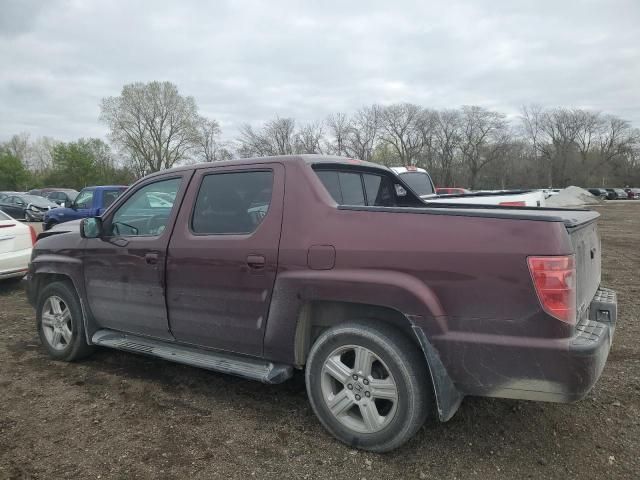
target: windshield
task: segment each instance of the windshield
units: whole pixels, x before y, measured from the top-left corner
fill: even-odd
[[[417,194],[421,196],[435,194],[432,182],[430,176],[425,172],[408,172],[406,173],[399,174],[399,177],[413,189]]]

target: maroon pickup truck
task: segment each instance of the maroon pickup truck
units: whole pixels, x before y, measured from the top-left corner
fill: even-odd
[[[444,422],[453,416],[465,395],[568,402],[584,398],[601,374],[610,348],[617,316],[616,292],[600,287],[601,250],[596,225],[598,214],[590,211],[425,203],[389,169],[357,160],[319,156],[293,156],[242,160],[182,167],[147,176],[129,188],[102,216],[60,225],[38,237],[25,283],[29,299],[36,309],[37,326],[42,343],[52,358],[71,362],[88,354],[97,345],[143,354],[270,383],[285,382],[297,369],[304,370],[309,400],[321,423],[338,439],[355,447],[382,452],[399,447],[419,429],[430,414]]]

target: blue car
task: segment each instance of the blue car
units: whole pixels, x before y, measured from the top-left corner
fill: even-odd
[[[57,224],[79,219],[98,216],[102,214],[107,207],[112,204],[119,195],[127,189],[127,186],[112,185],[107,186],[93,186],[82,189],[73,202],[67,207],[59,208],[55,208],[47,212],[43,217],[44,230],[48,230]]]

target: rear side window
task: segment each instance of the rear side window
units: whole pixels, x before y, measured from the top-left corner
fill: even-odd
[[[332,198],[340,205],[344,205],[359,206],[363,205],[374,206],[396,206],[397,204],[393,188],[393,182],[387,177],[371,173],[361,172],[344,172],[324,170],[315,171]]]
[[[245,172],[219,173],[207,175],[203,178],[196,201],[191,222],[191,228],[194,234],[249,234],[255,231],[268,213],[272,195],[273,177],[273,171],[249,171]]]

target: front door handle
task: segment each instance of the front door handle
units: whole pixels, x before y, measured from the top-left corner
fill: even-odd
[[[265,267],[266,261],[264,256],[252,254],[247,256],[247,264],[250,268],[255,269],[261,269]]]
[[[159,255],[156,253],[147,253],[144,258],[146,263],[151,265],[155,265],[158,263]]]

